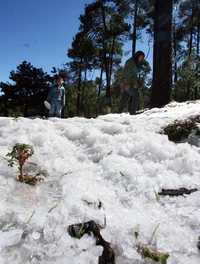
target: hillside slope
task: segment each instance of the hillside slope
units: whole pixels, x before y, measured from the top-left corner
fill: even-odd
[[[26,264],[30,263],[39,264],[98,264],[98,257],[102,252],[102,248],[96,246],[93,238],[86,235],[80,240],[72,238],[68,235],[67,230],[68,225],[93,220],[102,225],[106,217],[106,228],[102,230],[103,237],[110,242],[115,251],[117,264],[139,264],[146,263],[137,252],[136,247],[135,232],[139,233],[139,239],[141,243],[147,244],[151,241],[158,250],[170,253],[167,264],[195,264],[200,263],[200,254],[196,246],[200,232],[200,192],[196,192],[186,197],[157,197],[156,193],[163,188],[176,188],[183,187],[200,189],[200,149],[187,143],[177,144],[169,141],[167,136],[158,134],[162,127],[177,119],[183,119],[200,113],[200,102],[179,104],[173,103],[162,109],[153,109],[137,116],[121,115],[109,115],[89,120],[78,118],[63,120],[53,119],[49,120],[0,118],[0,218],[0,264]],[[34,187],[16,182],[17,169],[8,167],[5,156],[15,143],[27,143],[33,145],[35,153],[30,161],[33,169],[46,170],[47,176],[43,182]]]

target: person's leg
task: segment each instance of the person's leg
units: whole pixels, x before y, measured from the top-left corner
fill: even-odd
[[[62,106],[60,102],[57,102],[56,105],[56,109],[55,116],[59,118],[61,118]]]
[[[55,117],[56,107],[55,103],[51,103],[51,107],[49,111],[49,117]]]
[[[137,113],[135,112],[139,110],[139,91],[136,89],[133,90],[133,95],[131,99],[130,106],[130,111],[129,111],[131,115],[135,115]]]
[[[127,111],[128,105],[129,100],[130,98],[129,94],[125,91],[121,94],[121,97],[119,111],[121,113],[125,111]]]
[[[138,88],[136,91],[136,111],[139,111],[140,107],[140,94]]]
[[[62,107],[61,113],[61,117],[62,119],[65,118],[65,107]]]

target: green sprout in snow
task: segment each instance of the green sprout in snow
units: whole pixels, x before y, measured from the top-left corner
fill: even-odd
[[[9,152],[6,156],[8,161],[8,165],[11,167],[13,167],[15,165],[19,166],[18,167],[19,174],[17,178],[18,181],[27,183],[28,184],[35,185],[37,181],[38,181],[37,176],[32,177],[34,176],[25,175],[23,172],[23,168],[26,162],[34,153],[33,147],[29,145],[25,144],[21,144],[17,143],[18,144],[15,144],[11,152]]]
[[[167,253],[158,251],[157,249],[152,246],[152,243],[157,231],[159,227],[159,223],[154,230],[150,240],[148,244],[146,245],[139,242],[138,243],[139,234],[140,236],[139,230],[135,231],[134,234],[137,243],[136,246],[137,252],[140,254],[143,259],[150,259],[154,262],[161,264],[167,264],[167,261],[169,257],[169,254]]]
[[[150,259],[158,263],[163,264],[167,264],[167,259],[169,258],[169,254],[167,253],[160,252],[151,248],[151,247],[143,245],[138,245],[137,249],[138,253],[140,253],[143,258],[145,259],[147,259],[145,258]]]

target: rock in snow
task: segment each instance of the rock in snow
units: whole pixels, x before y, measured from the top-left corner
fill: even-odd
[[[167,136],[159,133],[162,127],[178,119],[182,119],[200,114],[200,101],[191,103],[173,103],[162,109],[153,109],[136,116],[130,116],[126,114],[112,114],[94,119],[75,118],[65,120],[53,119],[45,120],[37,119],[33,120],[21,118],[16,119],[8,118],[0,118],[0,230],[0,264],[26,264],[30,263],[43,264],[97,264],[103,248],[95,246],[95,239],[91,236],[86,235],[80,240],[70,237],[67,232],[67,227],[72,224],[93,220],[103,226],[106,218],[106,227],[101,232],[103,237],[112,244],[116,257],[116,264],[139,264],[146,263],[137,252],[136,241],[134,233],[138,233],[138,240],[143,244],[151,244],[160,251],[169,253],[168,264],[200,264],[200,253],[197,248],[198,238],[200,234],[200,192],[196,192],[186,197],[158,197],[156,194],[163,189],[194,188],[200,189],[200,149],[187,143],[177,144],[169,141]],[[47,176],[43,182],[34,187],[16,182],[17,169],[8,167],[7,162],[3,158],[12,148],[15,143],[24,143],[32,145],[34,149],[34,154],[30,160],[33,164],[37,164],[38,168],[47,172]]]

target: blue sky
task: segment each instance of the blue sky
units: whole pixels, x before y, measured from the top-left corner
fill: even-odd
[[[34,66],[43,68],[44,70],[49,72],[52,66],[59,67],[67,61],[66,53],[71,44],[72,40],[78,29],[79,25],[79,16],[83,12],[85,4],[90,3],[92,0],[2,0],[0,6],[1,13],[0,18],[0,30],[1,34],[0,49],[0,81],[7,81],[9,76],[10,71],[16,69],[16,66],[24,60],[30,61]],[[146,50],[146,43],[139,44],[139,48]],[[130,45],[126,44],[126,50],[129,50]]]

